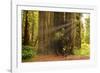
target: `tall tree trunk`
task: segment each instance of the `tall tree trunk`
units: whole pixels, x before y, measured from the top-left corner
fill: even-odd
[[[52,33],[53,21],[53,12],[45,12],[41,11],[40,13],[39,11],[39,48],[38,49],[39,53],[45,54],[49,54],[52,53],[53,50],[52,50],[50,46],[51,42]]]
[[[45,34],[46,32],[45,37],[45,48],[47,48],[47,54],[53,54],[54,52],[54,51],[51,47],[52,38],[53,36],[52,37],[53,33],[52,30],[54,23],[54,13],[52,12],[46,12],[46,21]]]
[[[57,26],[64,24],[64,12],[54,12],[54,25]]]
[[[81,27],[80,22],[80,15],[79,15],[76,13],[66,13],[66,22],[70,23],[70,25],[67,29],[66,27],[66,31],[69,27],[70,29],[70,31],[66,34],[67,38],[67,48],[70,49],[70,53],[73,54],[73,49],[76,48],[80,48],[81,46],[81,33],[80,35],[81,30],[80,25]],[[77,17],[77,16],[78,16],[79,17]],[[77,19],[78,18],[78,21]],[[68,40],[69,40],[69,41],[68,42]]]
[[[76,13],[75,16],[76,22],[75,20],[76,25],[76,29],[75,34],[76,34],[75,39],[75,47],[77,48],[81,48],[81,14],[80,13]]]
[[[50,12],[49,14],[49,18],[50,22],[48,28],[48,32],[49,32],[48,36],[49,42],[49,46],[48,44],[49,49],[50,53],[49,51],[50,54],[54,54],[55,52],[53,48],[52,47],[52,43],[54,35],[54,31],[52,31],[52,30],[54,26],[54,12]]]
[[[25,10],[24,12],[25,14],[25,23],[24,36],[24,40],[23,44],[25,45],[29,45],[29,29],[28,16],[28,11]]]
[[[34,19],[32,19],[32,39],[31,37],[32,44],[34,41],[34,26],[35,22],[34,24]],[[34,17],[34,12],[32,10],[32,17]]]
[[[73,44],[73,40],[72,39],[74,35],[70,33],[72,33],[73,30],[74,32],[73,23],[73,14],[71,13],[66,13],[65,16],[65,21],[68,25],[69,24],[71,25],[68,27],[66,27],[66,33],[67,31],[66,36],[66,46],[67,48],[66,49],[68,50],[70,54],[72,54]]]
[[[43,54],[44,52],[44,37],[43,39],[44,29],[43,28],[45,23],[44,20],[45,22],[44,16],[45,18],[45,12],[41,11],[39,13],[39,27],[38,31],[39,39],[38,46],[39,44],[38,48],[38,52],[39,54]]]

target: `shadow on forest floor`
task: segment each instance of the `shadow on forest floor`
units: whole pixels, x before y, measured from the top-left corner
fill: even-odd
[[[21,62],[37,62],[50,61],[58,61],[71,60],[87,60],[91,57],[87,56],[83,56],[71,55],[64,57],[66,56],[62,56],[50,55],[42,55],[40,56],[41,55],[34,57],[31,59],[24,60]]]

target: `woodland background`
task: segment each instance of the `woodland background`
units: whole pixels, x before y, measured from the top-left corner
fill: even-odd
[[[79,55],[78,59],[79,59],[85,58],[85,55],[87,60],[87,57],[89,57],[90,51],[89,45],[90,43],[90,18],[88,13],[79,13],[63,12],[59,12],[41,11],[23,10],[22,13],[22,60],[27,59],[32,57],[32,61],[35,61],[35,59],[42,61],[42,57],[44,62],[45,58],[40,56],[46,56],[47,59],[45,60],[54,60],[51,55],[55,56],[55,55],[60,56],[64,56],[64,57],[69,55],[75,55],[75,57],[73,56],[71,56],[71,59],[77,59],[77,55],[78,57]],[[64,60],[61,58],[55,58],[58,60]],[[85,15],[86,17],[83,21],[82,19]],[[38,55],[40,59],[35,58],[33,57],[37,57]],[[84,56],[82,58],[79,56]],[[67,57],[66,59],[68,59]]]

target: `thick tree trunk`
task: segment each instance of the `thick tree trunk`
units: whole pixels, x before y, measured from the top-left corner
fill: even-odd
[[[81,30],[80,25],[81,27],[80,22],[80,15],[76,13],[66,13],[66,22],[70,23],[70,25],[67,29],[66,27],[66,31],[69,27],[70,29],[70,31],[66,34],[67,38],[67,48],[70,49],[70,53],[73,54],[73,49],[78,48],[82,47],[81,46]],[[77,18],[77,16],[78,16],[78,17]]]
[[[75,16],[76,22],[75,20],[76,25],[76,29],[75,34],[76,34],[75,39],[75,46],[77,49],[81,48],[81,23],[80,19],[81,21],[81,17],[80,13],[76,13]]]
[[[24,40],[23,44],[25,45],[29,45],[29,29],[28,16],[28,11],[24,11],[25,13],[25,23],[24,36]]]
[[[54,12],[47,12],[47,17],[46,22],[47,20],[47,26],[46,30],[48,31],[46,31],[47,35],[47,39],[46,37],[47,42],[44,42],[48,44],[46,46],[47,48],[47,54],[54,54],[54,49],[51,47],[53,35],[54,35],[54,32],[52,32],[52,29],[54,25]]]
[[[59,26],[63,24],[64,24],[64,13],[62,12],[54,12],[54,24],[55,26]]]
[[[41,11],[40,13],[39,11],[39,45],[38,52],[41,54],[50,54],[52,51],[51,46],[50,48],[52,34],[51,29],[53,26],[53,12],[45,12]]]
[[[73,23],[73,14],[71,13],[66,13],[65,16],[65,21],[67,24],[71,24],[67,27],[66,28],[66,33],[67,31],[66,36],[66,47],[68,48],[66,48],[70,55],[71,53],[72,55],[73,44],[73,40],[71,39],[75,36],[72,34],[71,34],[73,30],[74,32]],[[68,31],[68,29],[69,29],[69,30]]]
[[[38,49],[38,53],[40,54],[44,53],[44,42],[43,35],[44,31],[43,30],[43,26],[45,23],[44,24],[45,19],[44,21],[45,13],[41,11],[39,13],[39,26],[38,33],[39,39],[38,46],[39,44]]]

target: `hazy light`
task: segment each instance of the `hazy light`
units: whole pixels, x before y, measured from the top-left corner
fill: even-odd
[[[91,15],[89,14],[82,14],[81,20],[83,28],[84,33],[84,37],[86,34],[86,19]]]
[[[83,27],[84,31],[86,31],[86,18],[90,17],[89,16],[89,14],[82,14],[81,20]]]

